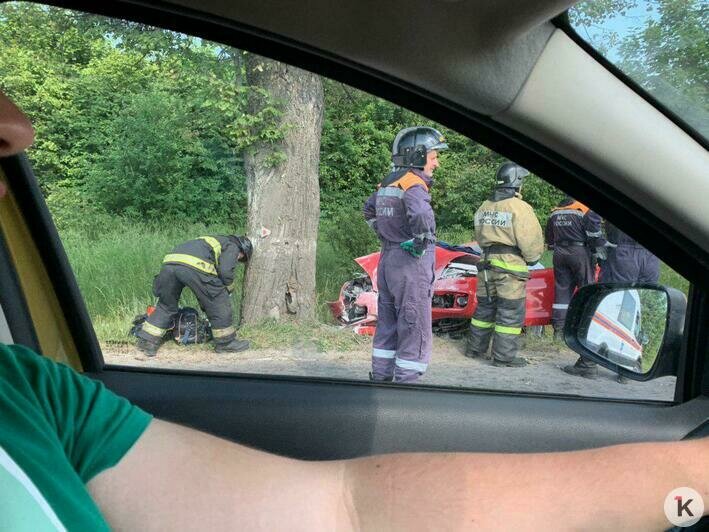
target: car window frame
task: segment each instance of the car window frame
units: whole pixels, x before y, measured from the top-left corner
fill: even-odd
[[[194,18],[189,10],[173,6],[154,7],[150,5],[127,4],[113,1],[97,6],[83,0],[34,2],[117,18],[127,19],[185,33],[256,53],[306,69],[365,91],[422,114],[483,144],[490,149],[514,159],[529,167],[548,182],[558,187],[564,177],[565,190],[580,197],[595,199],[604,204],[611,200],[607,191],[598,191],[594,185],[597,178],[557,153],[487,117],[445,102],[415,87],[347,60],[270,33],[212,17],[202,16]],[[86,309],[75,281],[61,290],[62,281],[53,283],[67,313],[67,317],[85,369],[89,371],[113,370],[118,367],[105,364]],[[49,242],[48,248],[42,247],[43,258],[64,279],[74,277],[46,206],[41,216],[27,219],[35,237]],[[671,229],[667,223],[648,214],[631,213],[617,199],[613,210],[623,214],[611,219],[614,224],[621,218],[620,228],[633,224],[649,227],[658,225]],[[703,368],[690,361],[678,377],[675,401],[683,402],[699,393],[695,382],[697,373],[692,370]],[[693,308],[706,307],[705,291],[695,286],[695,278],[707,270],[692,262],[696,267],[692,270],[679,270],[690,282],[690,300],[696,301]],[[25,213],[43,203],[37,187],[24,204]],[[683,358],[700,352],[690,348],[695,342],[684,341]],[[681,262],[681,256],[692,258],[691,250],[684,250],[670,266]],[[652,103],[650,96],[637,86],[636,92]],[[669,230],[670,249],[679,249]],[[248,374],[249,378],[272,378],[277,376]],[[595,58],[617,77],[622,78],[600,59]],[[689,385],[679,386],[680,380],[687,380]],[[698,329],[687,327],[688,332],[696,333]],[[172,16],[166,24],[165,12]],[[621,201],[629,199],[618,193]],[[695,318],[688,313],[690,323]],[[300,377],[284,377],[296,380]],[[499,391],[504,394],[515,392]]]

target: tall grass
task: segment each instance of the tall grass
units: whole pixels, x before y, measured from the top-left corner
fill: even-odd
[[[129,342],[128,332],[133,317],[145,312],[147,306],[155,302],[152,292],[152,279],[159,271],[163,256],[176,245],[186,240],[209,234],[227,234],[239,231],[226,225],[178,224],[171,223],[148,225],[123,220],[99,234],[88,237],[84,231],[62,230],[61,236],[99,339],[110,342]],[[341,244],[337,246],[328,238],[334,228],[324,223],[321,227],[316,260],[316,277],[318,312],[316,317],[320,323],[332,324],[333,320],[326,302],[336,299],[343,283],[362,271],[354,261],[355,255],[378,250],[375,240],[366,245],[360,244],[355,253],[348,253]],[[473,238],[470,230],[457,226],[439,232],[440,239],[456,244],[469,241]],[[660,282],[687,292],[688,282],[678,274],[663,264]],[[235,320],[239,321],[243,268],[238,268],[236,290],[232,297]],[[189,289],[183,291],[181,304],[198,308],[198,303]],[[552,260],[546,252],[542,262],[549,267]],[[277,328],[270,324],[267,329],[273,333]],[[308,334],[317,334],[316,328]],[[363,224],[364,230],[370,230]]]

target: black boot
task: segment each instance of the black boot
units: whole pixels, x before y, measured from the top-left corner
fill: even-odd
[[[465,344],[464,356],[470,358],[478,358],[482,357],[484,353],[479,351],[474,348],[474,343],[472,333],[470,329],[467,332]]]
[[[562,367],[563,371],[571,375],[582,377],[590,379],[596,379],[598,375],[598,369],[596,363],[587,363],[583,358],[579,358],[575,364]]]
[[[152,341],[141,338],[138,338],[136,346],[142,353],[149,357],[153,357],[156,355],[159,348],[162,342],[156,341]]]
[[[503,361],[493,358],[492,365],[498,367],[522,367],[527,365],[528,361],[522,357],[516,356],[512,359],[507,361]]]
[[[250,345],[248,341],[235,338],[227,343],[215,343],[215,350],[217,353],[234,352],[240,352],[248,349]]]
[[[465,357],[472,358],[478,358],[482,357],[483,354],[473,349],[472,343],[469,338],[466,344],[464,354]]]
[[[565,342],[563,329],[555,329],[553,335],[553,340],[560,343],[564,344]]]

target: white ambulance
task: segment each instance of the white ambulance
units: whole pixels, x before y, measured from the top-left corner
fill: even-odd
[[[588,347],[600,355],[617,364],[638,373],[642,373],[642,358],[643,350],[641,342],[641,304],[639,295],[637,290],[623,290],[607,295],[599,305],[590,322],[587,337]]]

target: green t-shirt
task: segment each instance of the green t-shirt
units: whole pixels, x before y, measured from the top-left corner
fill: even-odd
[[[0,530],[45,530],[49,529],[86,530],[104,530],[109,528],[86,488],[86,483],[100,472],[117,464],[146,429],[151,419],[149,415],[106,389],[103,384],[80,375],[66,366],[58,364],[19,345],[9,346],[0,344]]]

